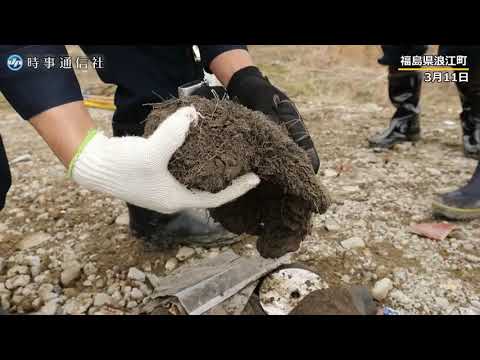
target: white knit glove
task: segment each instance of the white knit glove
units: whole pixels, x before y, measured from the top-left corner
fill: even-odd
[[[108,138],[99,132],[89,133],[71,163],[69,172],[77,183],[88,189],[104,192],[134,205],[167,214],[190,208],[216,208],[241,196],[259,184],[260,180],[257,175],[250,173],[235,179],[229,187],[215,194],[201,191],[191,191],[174,178],[167,168],[170,158],[185,140],[191,123],[195,123],[198,118],[198,113],[192,105],[180,109],[166,119],[148,139],[133,136]]]

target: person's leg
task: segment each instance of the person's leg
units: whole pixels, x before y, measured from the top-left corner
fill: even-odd
[[[467,60],[465,65],[460,65],[460,67],[467,67],[470,69],[468,82],[456,82],[457,88],[461,102],[462,110],[460,117],[463,135],[462,138],[464,155],[467,157],[480,160],[480,140],[479,136],[480,122],[480,106],[478,98],[480,90],[480,72],[477,68],[479,63],[480,53],[480,47],[476,46],[440,46],[440,55],[449,56],[466,56]],[[457,71],[458,78],[460,71]]]
[[[461,116],[464,134],[464,149],[470,156],[477,156],[480,152],[480,50],[478,55],[471,53],[469,68],[469,81],[458,85],[462,99],[463,111]],[[470,180],[465,185],[454,191],[437,196],[432,204],[434,214],[441,215],[451,219],[468,219],[480,217],[480,162],[477,166]]]
[[[3,143],[1,135],[0,136],[0,210],[2,210],[5,205],[6,196],[10,188],[11,184],[11,175],[8,161],[5,149]]]
[[[412,45],[402,46],[396,46],[382,45],[383,57],[378,60],[380,64],[388,66],[388,89],[389,97],[396,110],[390,122],[390,126],[383,132],[368,139],[370,146],[373,147],[392,148],[395,144],[407,141],[417,141],[420,137],[420,126],[419,119],[420,111],[419,104],[422,80],[422,76],[420,72],[410,71],[397,71],[401,64],[401,56],[411,56],[422,55],[427,51],[427,46],[416,46]]]
[[[104,49],[100,47],[84,47],[86,52],[92,54],[97,53],[106,54],[105,70],[99,71],[99,75],[104,81],[118,84],[115,96],[116,110],[114,114],[112,124],[114,136],[142,136],[145,125],[144,121],[152,108],[143,104],[154,103],[177,96],[177,90],[179,86],[194,80],[197,75],[193,58],[186,47],[177,47],[108,47]],[[213,221],[206,210],[192,210],[170,215],[160,213],[129,204],[127,204],[130,221],[130,229],[133,235],[149,242],[160,245],[179,244],[196,244],[204,246],[218,246],[234,242],[238,237],[228,232],[219,224]],[[130,68],[132,64],[142,65],[134,69]]]
[[[11,185],[11,175],[8,161],[5,149],[3,143],[1,135],[0,136],[0,212],[4,207],[7,194]],[[0,315],[7,315],[8,313],[2,309],[0,303]]]

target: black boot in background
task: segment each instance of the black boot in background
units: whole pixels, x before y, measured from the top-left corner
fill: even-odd
[[[459,93],[462,106],[462,112],[460,115],[463,136],[462,138],[464,155],[469,158],[480,160],[480,69],[478,68],[472,67],[469,73],[469,82],[458,82],[456,83]]]
[[[480,217],[480,163],[478,163],[475,171],[471,178],[466,185],[454,191],[438,195],[434,200],[432,204],[433,212],[436,215],[440,215],[449,219],[456,220],[466,220]]]
[[[419,123],[420,114],[419,103],[421,90],[421,86],[423,77],[421,73],[412,71],[398,71],[395,66],[390,66],[388,78],[389,86],[389,97],[392,103],[397,109],[391,120],[390,125],[385,131],[368,139],[370,147],[391,148],[396,144],[408,141],[414,142],[420,140],[420,121]]]
[[[468,83],[457,83],[462,102],[463,111],[461,117],[463,133],[463,144],[465,156],[480,159],[480,67],[470,66],[469,79]],[[466,185],[454,191],[442,194],[436,197],[432,205],[434,214],[441,215],[450,219],[472,219],[480,217],[480,161],[476,169],[471,178]]]

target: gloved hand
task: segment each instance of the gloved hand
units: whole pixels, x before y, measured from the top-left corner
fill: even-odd
[[[70,165],[69,173],[76,182],[88,189],[104,192],[134,205],[166,214],[172,213],[191,208],[216,208],[241,196],[258,185],[260,180],[255,174],[251,173],[242,176],[234,180],[231,186],[215,194],[206,192],[189,190],[174,178],[168,170],[168,164],[171,157],[185,140],[191,123],[195,123],[199,116],[194,107],[190,106],[180,109],[166,119],[148,139],[133,136],[109,138],[98,132],[92,131],[83,142]]]
[[[306,151],[315,173],[317,173],[320,165],[320,161],[313,142],[305,125],[294,103],[282,92],[271,84],[256,67],[250,66],[237,71],[232,77],[227,88],[230,98],[253,110],[260,111],[269,116],[278,124],[285,124],[289,132],[291,138],[302,148]]]

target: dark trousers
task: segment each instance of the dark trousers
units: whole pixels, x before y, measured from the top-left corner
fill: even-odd
[[[6,196],[11,185],[11,175],[7,157],[6,153],[1,136],[0,137],[0,210],[2,210],[5,205]]]

